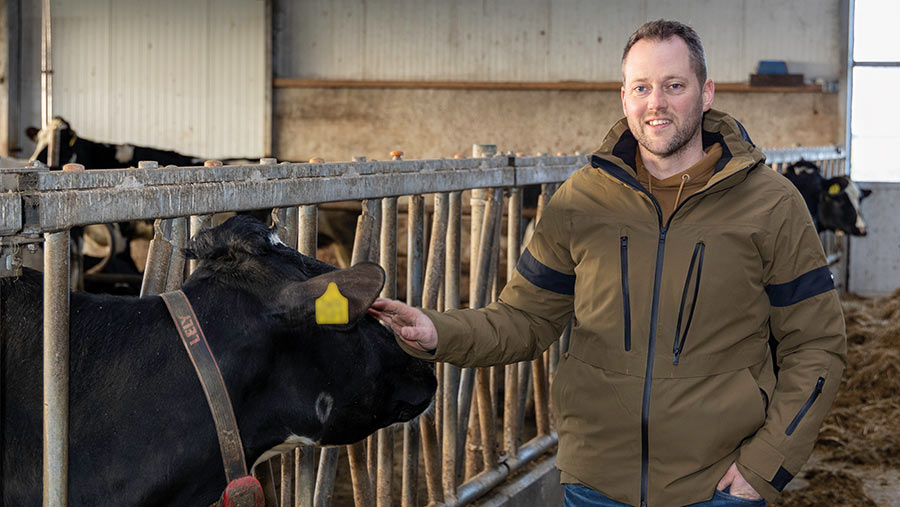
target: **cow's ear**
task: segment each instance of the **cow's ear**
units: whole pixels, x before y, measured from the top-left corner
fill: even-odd
[[[305,281],[291,283],[278,295],[279,316],[293,326],[316,324],[341,329],[352,327],[360,318],[366,315],[368,309],[380,293],[385,281],[385,273],[379,265],[371,262],[364,262],[342,270],[337,270],[322,274]]]
[[[26,135],[30,140],[35,141],[37,140],[37,136],[39,132],[39,129],[35,127],[28,127],[25,131]]]

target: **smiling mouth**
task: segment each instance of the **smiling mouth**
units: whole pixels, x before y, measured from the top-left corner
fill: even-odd
[[[671,124],[671,120],[670,120],[654,119],[656,120],[652,120],[645,122],[650,126],[656,127],[659,126],[663,126]]]

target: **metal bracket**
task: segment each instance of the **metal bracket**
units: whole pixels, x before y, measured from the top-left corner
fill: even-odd
[[[22,254],[23,249],[33,252],[37,250],[43,241],[42,235],[32,236],[11,236],[0,239],[0,278],[11,277],[16,277],[22,275],[22,267],[23,263]]]

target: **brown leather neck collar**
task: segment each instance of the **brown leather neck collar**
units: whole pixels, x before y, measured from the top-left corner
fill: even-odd
[[[232,406],[221,372],[207,342],[198,320],[185,294],[181,290],[160,294],[165,303],[174,322],[187,352],[193,364],[206,396],[215,424],[225,471],[227,483],[247,475],[246,461],[240,436]]]

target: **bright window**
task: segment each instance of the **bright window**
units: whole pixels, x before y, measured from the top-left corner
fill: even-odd
[[[900,3],[896,0],[855,0],[854,5],[852,88],[852,106],[850,132],[851,168],[853,179],[860,181],[900,181],[900,158],[895,155],[900,142],[900,128],[893,127],[893,119],[900,118],[900,101],[892,98],[900,88],[900,45],[895,42],[896,21],[900,16]]]

